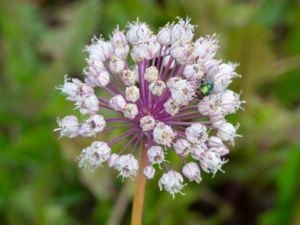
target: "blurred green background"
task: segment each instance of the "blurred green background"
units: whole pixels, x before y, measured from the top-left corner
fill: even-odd
[[[219,225],[300,225],[300,55],[300,2],[289,0],[207,0],[203,1],[185,0],[102,1],[98,0],[40,0],[24,1],[1,0],[0,5],[0,186],[0,225],[64,225],[129,224],[130,218],[133,181],[121,183],[115,172],[105,167],[94,173],[85,173],[78,169],[75,160],[81,149],[92,141],[78,138],[73,140],[61,139],[52,131],[57,125],[55,119],[74,112],[72,103],[67,102],[54,87],[63,82],[64,73],[81,78],[85,65],[83,49],[94,34],[108,36],[117,23],[122,27],[137,17],[151,25],[154,30],[179,16],[191,16],[193,24],[198,24],[197,35],[219,33],[221,48],[218,55],[224,59],[241,63],[238,69],[243,78],[234,80],[233,90],[243,90],[242,98],[246,100],[245,109],[229,119],[242,124],[239,133],[243,135],[229,156],[230,160],[224,167],[226,174],[219,173],[214,177],[203,175],[203,184],[189,184],[185,189],[186,196],[177,195],[174,201],[167,192],[158,192],[157,178],[147,184],[144,218],[144,225],[160,224],[165,225]],[[111,137],[107,135],[96,137],[103,140]],[[180,161],[173,166],[180,168]]]

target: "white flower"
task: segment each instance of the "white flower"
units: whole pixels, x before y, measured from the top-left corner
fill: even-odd
[[[119,157],[116,161],[115,168],[119,171],[119,175],[117,176],[122,176],[123,179],[128,177],[132,179],[135,177],[138,171],[138,162],[136,158],[131,154],[126,154],[128,155],[123,155]]]
[[[82,167],[88,169],[92,171],[102,165],[102,163],[109,159],[111,151],[110,147],[104,142],[103,142],[96,141],[92,143],[92,145],[82,150],[82,152],[78,159],[79,161],[79,167]]]
[[[119,74],[122,72],[125,66],[125,63],[123,59],[122,61],[122,59],[115,56],[112,56],[110,61],[109,63],[110,71],[111,69],[112,73]]]
[[[205,73],[204,67],[202,65],[198,64],[191,64],[186,66],[183,72],[184,76],[189,80],[194,81],[199,81],[204,77]]]
[[[175,42],[171,47],[170,52],[173,58],[175,58],[178,63],[182,65],[188,63],[193,62],[191,61],[195,58],[194,57],[192,54],[193,47],[191,43],[189,43]]]
[[[60,137],[64,137],[63,136],[71,138],[76,137],[78,134],[79,129],[79,125],[77,117],[73,115],[69,115],[60,120],[57,120],[59,126],[60,127],[53,130],[56,131],[60,131]]]
[[[97,39],[95,36],[92,40],[92,44],[86,47],[85,49],[88,54],[90,59],[94,61],[99,61],[103,62],[107,60],[111,55],[113,51],[113,48],[111,43],[109,42],[105,42],[105,41],[101,39]]]
[[[229,150],[219,137],[213,136],[211,136],[208,140],[208,144],[211,150],[213,148],[215,152],[217,152],[221,155],[219,156],[223,156],[229,153]]]
[[[229,63],[228,64],[222,63],[219,67],[219,69],[217,73],[213,75],[212,76],[212,77],[214,81],[214,87],[213,91],[216,92],[221,92],[228,88],[228,87],[231,83],[233,78],[239,76],[235,71],[236,67],[238,66],[237,64]]]
[[[176,77],[172,78],[171,77],[167,83],[167,87],[168,86],[171,93],[171,95],[174,101],[178,104],[182,105],[186,105],[193,99],[195,95],[195,91],[191,83],[190,84],[187,80]]]
[[[161,96],[166,88],[166,86],[164,82],[160,80],[156,80],[158,81],[153,81],[153,82],[149,84],[148,88],[151,93],[156,96]]]
[[[157,80],[158,80],[158,76],[159,74],[157,68],[154,66],[150,66],[152,67],[148,67],[145,72],[144,77],[144,79],[148,81],[149,82],[153,82]]]
[[[109,106],[115,110],[116,111],[123,111],[124,107],[125,109],[126,103],[126,102],[122,95],[116,95],[112,97],[109,101]]]
[[[164,104],[164,108],[167,113],[173,116],[177,114],[179,112],[180,106],[179,104],[175,102],[172,98],[169,98]]]
[[[201,144],[193,144],[191,145],[190,154],[191,155],[193,159],[198,160],[200,160],[208,149],[207,145],[203,143]]]
[[[204,143],[207,139],[208,137],[207,130],[206,126],[205,126],[200,123],[196,123],[186,128],[185,132],[187,140],[191,142],[191,143],[200,144]]]
[[[240,95],[230,90],[225,90],[225,91],[220,93],[219,96],[223,113],[225,115],[234,113],[238,110],[242,108],[241,105],[241,104],[246,102],[244,101],[240,101]]]
[[[95,84],[98,86],[103,87],[107,86],[110,82],[110,80],[109,73],[105,70],[101,70],[103,71],[99,71],[95,72]]]
[[[116,46],[114,50],[114,55],[118,58],[122,60],[126,60],[128,56],[129,51],[129,47],[128,45],[126,46]]]
[[[175,151],[178,155],[181,155],[185,157],[186,156],[189,154],[191,148],[191,144],[185,139],[178,139],[173,145],[173,147]]]
[[[115,153],[111,154],[111,155],[108,161],[108,166],[112,168],[114,168],[117,164],[117,162],[120,156],[118,154]]]
[[[197,40],[196,41],[194,45],[194,52],[193,52],[196,57],[207,60],[212,59],[215,55],[219,47],[218,40],[215,34],[211,36],[202,37]]]
[[[81,97],[94,94],[94,89],[88,85],[87,85],[79,80],[75,78],[67,78],[67,76],[66,76],[64,81],[64,85],[57,88],[64,94],[68,96],[67,99],[70,101],[76,101]]]
[[[114,46],[119,46],[121,47],[128,46],[128,44],[126,36],[124,33],[125,32],[119,31],[119,28],[116,28],[113,32],[112,39],[111,37],[111,42],[112,42]]]
[[[136,118],[135,117],[138,113],[138,109],[136,105],[137,104],[128,103],[123,110],[123,115],[127,118],[132,119]]]
[[[147,41],[150,37],[152,33],[149,28],[147,24],[143,23],[140,23],[138,20],[137,22],[129,24],[128,27],[129,28],[126,35],[128,40],[132,45],[136,45],[142,42]]]
[[[223,120],[224,121],[219,121],[219,122],[214,124],[214,127],[219,130],[217,132],[217,137],[224,141],[229,141],[233,144],[236,137],[240,137],[240,135],[236,134],[236,132],[240,125],[234,126],[230,123],[227,122]]]
[[[126,87],[125,93],[126,95],[126,99],[127,101],[136,102],[140,97],[140,91],[138,87],[134,86],[128,86],[130,87]]]
[[[94,114],[98,112],[99,108],[99,101],[96,95],[88,95],[90,96],[85,96],[78,100],[75,105],[76,105],[76,108],[80,110],[81,113],[85,115],[88,114]]]
[[[171,33],[173,26],[174,25],[170,25],[168,24],[166,25],[160,29],[157,35],[157,39],[160,44],[165,45],[170,45],[172,44],[171,39]]]
[[[129,86],[131,85],[135,85],[135,84],[138,80],[138,75],[135,71],[127,70],[123,70],[121,74],[121,77],[125,84],[125,85]]]
[[[188,42],[192,41],[193,38],[194,26],[189,23],[190,21],[189,17],[185,22],[184,20],[180,18],[177,24],[174,25],[171,31],[171,39],[173,42],[177,41],[184,42]]]
[[[151,166],[146,166],[143,171],[143,173],[147,179],[153,179],[153,178],[155,174],[155,169]]]
[[[88,137],[93,136],[97,133],[103,131],[106,125],[106,123],[103,116],[98,114],[94,114],[96,115],[93,115],[80,127],[79,134],[84,137]]]
[[[217,94],[213,94],[205,97],[198,103],[198,111],[202,114],[211,116],[222,115],[223,117],[229,114],[234,113],[239,109],[241,108],[241,104],[245,102],[244,101],[240,101],[240,95],[230,90],[224,90],[226,91]]]
[[[133,46],[133,47],[130,53],[132,60],[136,63],[137,63],[141,62],[144,58],[144,49],[143,49],[138,46]]]
[[[225,117],[241,109],[244,102],[240,100],[240,94],[227,90],[234,77],[239,76],[235,71],[237,65],[232,63],[224,63],[214,57],[219,47],[216,35],[202,37],[193,42],[195,26],[190,24],[190,18],[184,19],[179,18],[177,23],[170,23],[160,29],[157,35],[151,32],[147,24],[137,21],[130,23],[125,31],[121,31],[118,26],[112,33],[108,42],[101,38],[93,38],[91,44],[85,48],[87,54],[86,61],[87,65],[83,72],[85,76],[83,82],[75,78],[65,78],[64,84],[58,88],[66,96],[67,100],[72,101],[83,116],[88,115],[84,121],[79,122],[75,116],[68,116],[58,121],[60,136],[65,136],[71,138],[79,135],[83,137],[91,137],[102,131],[111,132],[117,136],[107,143],[103,142],[96,142],[83,150],[79,158],[79,166],[93,170],[106,161],[109,167],[116,169],[123,180],[127,177],[132,178],[138,174],[150,179],[154,178],[155,172],[154,164],[165,171],[159,181],[159,187],[166,190],[174,196],[183,189],[183,177],[198,183],[201,181],[200,166],[207,172],[215,174],[226,161],[222,157],[229,153],[227,142],[234,143],[235,138],[241,136],[236,133],[237,127],[227,122]],[[166,155],[171,149],[184,163],[181,174],[169,169],[166,160]],[[138,161],[133,154],[138,154],[145,150],[146,158],[145,166],[139,167]],[[98,113],[103,110],[108,111],[106,119]],[[139,149],[139,145],[145,145],[148,149]],[[111,154],[112,145],[117,152]],[[203,97],[198,93],[203,91]],[[108,129],[106,123],[111,123]],[[186,162],[191,159],[196,162]],[[124,155],[125,151],[131,154]]]
[[[145,116],[141,118],[140,121],[140,126],[144,132],[147,131],[153,130],[154,129],[156,124],[155,119],[151,116]]]
[[[154,164],[159,164],[164,162],[165,161],[164,156],[164,151],[162,147],[160,146],[153,146],[148,149],[147,154],[149,162],[153,165]]]
[[[158,122],[156,125],[155,129],[153,131],[153,137],[154,141],[158,144],[164,145],[170,147],[171,145],[172,140],[175,138],[175,134],[170,126],[167,125],[162,122]]]
[[[162,190],[164,189],[171,194],[173,198],[175,198],[175,194],[180,193],[182,194],[181,190],[182,190],[184,186],[183,181],[184,181],[182,175],[174,170],[170,170],[169,172],[163,174],[159,181],[159,186],[160,190]]]
[[[212,76],[218,72],[219,71],[219,67],[221,63],[221,61],[220,60],[216,60],[213,59],[209,60],[203,62],[202,60],[203,64],[203,65],[205,69],[206,76]]]
[[[201,167],[205,172],[209,173],[213,173],[214,176],[215,174],[218,170],[222,171],[221,167],[227,162],[226,160],[222,160],[220,154],[214,151],[207,151],[203,156],[200,162]]]
[[[137,63],[145,59],[147,60],[151,60],[156,54],[158,51],[160,46],[159,45],[157,41],[155,36],[152,37],[148,40],[142,43],[140,43],[134,46],[131,51],[131,56],[134,62],[138,62]]]
[[[190,181],[194,181],[198,183],[200,183],[202,179],[200,174],[200,170],[199,166],[195,163],[194,162],[190,162],[190,163],[185,164],[182,170],[183,175]]]

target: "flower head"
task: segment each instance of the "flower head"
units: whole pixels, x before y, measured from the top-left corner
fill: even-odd
[[[66,96],[68,100],[73,102],[81,114],[85,115],[86,119],[81,122],[73,114],[58,121],[60,135],[70,138],[78,136],[91,137],[99,133],[122,128],[126,130],[118,136],[107,142],[96,141],[90,146],[84,149],[78,159],[80,167],[94,170],[107,161],[109,167],[116,169],[122,178],[134,178],[140,169],[147,179],[152,179],[157,173],[156,168],[165,170],[159,181],[159,187],[174,195],[182,192],[184,185],[184,176],[188,181],[201,182],[201,171],[214,174],[218,171],[223,171],[222,166],[227,162],[223,157],[230,152],[227,143],[234,144],[235,139],[240,136],[237,132],[238,127],[226,121],[225,117],[241,109],[244,102],[240,100],[240,95],[228,89],[233,78],[239,76],[235,71],[237,64],[231,63],[225,63],[220,60],[215,59],[219,45],[216,35],[201,37],[193,42],[195,26],[190,24],[190,19],[183,20],[179,18],[177,22],[170,23],[160,29],[156,36],[151,30],[149,26],[145,23],[138,21],[129,24],[126,31],[121,31],[118,26],[113,32],[109,41],[102,38],[93,38],[91,44],[85,47],[87,55],[87,66],[84,70],[84,83],[76,78],[65,78],[64,84],[58,88]],[[174,152],[184,163],[181,173],[169,168],[168,153]],[[148,163],[144,168],[139,168],[139,162],[136,158],[139,143],[145,143],[147,148],[143,150]],[[127,140],[121,150],[115,149],[114,145]],[[106,91],[108,95],[97,94],[100,90]],[[102,115],[105,110],[109,111],[106,118]],[[191,161],[187,162],[190,157]]]

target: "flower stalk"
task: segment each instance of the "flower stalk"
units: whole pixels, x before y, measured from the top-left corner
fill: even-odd
[[[148,147],[146,142],[142,143],[142,148],[140,152],[139,170],[136,179],[136,184],[134,197],[133,202],[132,216],[131,221],[131,225],[141,225],[142,223],[143,208],[145,191],[146,185],[146,178],[143,173],[144,168],[147,166],[147,151]]]

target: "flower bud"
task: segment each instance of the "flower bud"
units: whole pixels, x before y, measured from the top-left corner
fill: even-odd
[[[172,98],[177,104],[182,105],[186,105],[194,98],[195,92],[195,91],[191,83],[184,79],[178,78],[179,77],[175,77],[168,80],[167,85],[168,86],[171,93]]]
[[[166,25],[160,29],[157,35],[157,39],[160,44],[165,45],[167,46],[172,44],[171,39],[171,33],[173,25],[170,25],[168,24]]]
[[[122,95],[116,95],[112,97],[109,101],[109,106],[115,110],[116,111],[123,111],[124,107],[125,109],[126,102]]]
[[[67,78],[67,76],[66,76],[64,81],[64,85],[63,85],[57,88],[64,94],[68,96],[67,99],[70,101],[76,101],[82,97],[94,94],[94,89],[90,86],[83,83],[78,79],[74,78]]]
[[[99,71],[95,72],[95,82],[97,86],[103,87],[107,86],[110,82],[110,80],[109,73],[105,70],[101,70],[103,71]]]
[[[219,69],[217,73],[212,76],[212,77],[214,81],[214,87],[213,91],[217,93],[220,92],[221,92],[228,88],[228,87],[231,83],[233,78],[239,76],[235,71],[236,67],[238,66],[237,64],[229,63],[228,64],[222,63],[219,67]]]
[[[191,155],[193,159],[197,160],[201,160],[205,153],[208,149],[207,145],[203,143],[201,144],[192,144],[191,146],[190,155]]]
[[[138,87],[134,86],[128,86],[130,87],[126,87],[125,93],[126,95],[126,99],[127,101],[136,102],[140,97],[140,91]]]
[[[216,37],[216,35],[214,35],[210,36],[202,37],[197,40],[196,41],[194,45],[194,50],[193,54],[198,58],[207,60],[212,59],[215,55],[219,47],[218,40]]]
[[[76,137],[78,134],[79,129],[79,125],[77,117],[73,115],[69,115],[60,120],[57,120],[57,122],[59,126],[60,127],[53,130],[56,131],[60,131],[60,137],[64,137],[63,136],[70,138]]]
[[[204,62],[204,65],[206,76],[213,76],[219,71],[219,67],[221,63],[219,60],[215,60],[211,59],[213,60],[208,60]]]
[[[190,141],[192,143],[199,144],[203,143],[207,140],[208,136],[207,134],[207,130],[206,126],[205,126],[200,123],[196,123],[186,128],[185,133],[188,141]]]
[[[140,121],[140,126],[144,132],[147,131],[153,130],[154,129],[156,124],[155,119],[151,116],[145,116],[141,118]]]
[[[148,81],[149,82],[153,82],[159,79],[158,78],[159,73],[156,67],[154,66],[150,66],[152,67],[148,67],[145,72],[144,77],[144,79]]]
[[[148,88],[151,93],[156,96],[161,96],[166,88],[166,86],[164,82],[160,80],[156,80],[149,84]]]
[[[115,29],[112,36],[111,41],[114,46],[122,46],[120,47],[128,46],[128,44],[127,39],[125,34],[117,28],[118,29]]]
[[[76,102],[76,108],[80,110],[81,113],[85,115],[88,114],[94,114],[98,112],[99,108],[99,101],[96,95],[90,95],[82,98],[80,100]]]
[[[110,61],[109,64],[110,69],[112,73],[118,74],[122,72],[125,66],[125,64],[124,60],[121,59],[115,56],[112,56]]]
[[[164,102],[164,108],[167,113],[173,116],[177,114],[179,112],[180,106],[180,105],[175,102],[172,98],[169,98],[168,101],[167,100],[165,104]]]
[[[143,23],[141,23],[137,21],[137,22],[130,24],[129,24],[128,28],[129,28],[126,35],[128,40],[132,45],[136,45],[149,39],[151,35],[151,32],[147,24]]]
[[[118,58],[122,60],[126,60],[128,56],[129,51],[129,47],[127,44],[126,46],[116,47],[115,47],[114,51],[114,55]]]
[[[144,176],[148,179],[153,179],[153,178],[155,174],[155,169],[151,166],[146,166],[143,171]]]
[[[138,75],[135,71],[127,70],[123,70],[122,74],[121,72],[121,77],[125,84],[125,85],[129,86],[131,85],[135,85],[135,82],[138,81]]]
[[[123,113],[124,117],[131,119],[134,119],[135,117],[138,113],[138,109],[136,105],[137,104],[128,103],[123,110]]]
[[[193,61],[194,57],[192,54],[192,50],[193,50],[192,44],[188,43],[176,42],[171,47],[170,52],[173,57],[174,58],[175,58],[178,63],[182,65],[189,63]]]
[[[109,42],[105,42],[104,40],[100,39],[98,39],[94,37],[92,40],[92,44],[88,46],[86,46],[85,50],[86,50],[89,56],[89,59],[95,61],[99,61],[103,62],[107,60],[111,55],[113,51],[113,48],[111,43]]]
[[[218,129],[217,133],[217,137],[224,141],[229,141],[233,144],[236,137],[240,137],[240,135],[236,134],[237,128],[238,130],[239,125],[235,126],[235,127],[230,123],[229,123],[224,120],[222,121],[220,121],[213,126]]]
[[[211,136],[208,140],[208,144],[211,149],[214,148],[214,151],[218,152],[221,156],[223,156],[229,153],[229,150],[219,137],[213,136]]]
[[[108,166],[112,168],[114,168],[115,167],[117,162],[119,158],[119,155],[115,153],[111,154],[111,155],[108,161]]]
[[[192,41],[193,38],[194,26],[189,23],[191,19],[187,19],[185,22],[183,19],[179,19],[178,23],[173,26],[171,33],[171,39],[173,42],[177,41],[184,42],[188,42]]]
[[[190,181],[195,181],[196,183],[200,183],[202,179],[200,174],[200,170],[199,166],[195,163],[194,162],[190,162],[185,165],[184,166],[182,170],[183,175]]]
[[[186,66],[183,72],[184,76],[189,80],[194,81],[199,81],[204,77],[205,73],[203,66],[202,66],[199,64],[191,64]]]
[[[178,139],[173,145],[175,152],[179,155],[186,157],[189,153],[191,148],[191,144],[185,139]]]

